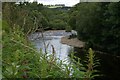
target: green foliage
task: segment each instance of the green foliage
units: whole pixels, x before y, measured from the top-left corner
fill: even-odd
[[[33,47],[25,38],[25,36],[22,31],[18,28],[13,28],[15,29],[9,32],[7,32],[3,30],[3,42],[2,40],[3,48],[2,63],[3,70],[2,68],[3,73],[1,74],[3,74],[3,78],[39,78],[43,77],[41,78],[54,77],[59,77],[55,75],[64,74],[62,73],[65,72],[60,69],[58,68],[61,67],[56,65],[58,64],[55,64],[55,60],[51,59],[54,58],[46,55],[43,55],[40,51],[40,53],[35,51],[37,50],[34,48]],[[46,56],[49,57],[49,60],[47,60]],[[62,77],[65,75],[61,75]],[[55,72],[52,72],[53,71]]]
[[[62,21],[63,20],[55,19],[57,20],[50,21],[50,26],[54,29],[62,29],[60,30],[64,29],[65,29],[65,28],[67,25],[68,24]]]
[[[79,36],[83,37],[85,40],[92,37],[93,39],[94,35],[95,35],[99,34],[101,25],[100,26],[101,20],[100,19],[102,18],[98,18],[101,16],[101,10],[100,12],[101,8],[99,7],[99,3],[92,3],[86,4],[88,3],[84,4],[86,3],[82,4],[81,4],[80,8],[82,8],[81,12],[80,10],[79,12],[77,17],[78,17],[77,25],[78,27],[77,26],[78,36],[79,40],[81,38]],[[98,30],[99,28],[99,32]],[[93,36],[90,36],[91,35]]]
[[[76,7],[74,7],[69,11],[71,11],[73,12],[69,12],[70,14],[69,13],[70,16],[69,21],[68,22],[70,26],[71,26],[73,30],[76,30],[76,25],[77,15],[78,11],[74,10],[74,11],[71,10],[74,8]]]
[[[49,25],[50,28],[55,29],[64,29],[67,28],[65,27],[70,25],[67,24],[68,22],[69,17],[66,11],[58,10],[59,9],[54,9],[44,8],[46,9],[42,10],[43,15],[45,16],[48,21]]]
[[[86,70],[84,66],[82,66],[82,65],[79,60],[80,60],[78,57],[78,62],[73,59],[75,56],[73,55],[72,59],[75,64],[67,64],[69,65],[62,63],[65,61],[62,61],[54,57],[54,46],[53,49],[53,54],[49,55],[45,54],[42,53],[42,50],[39,51],[41,52],[37,52],[37,51],[30,43],[27,39],[26,36],[20,28],[21,27],[14,27],[13,29],[9,29],[9,33],[5,28],[3,31],[2,37],[3,36],[2,40],[3,48],[2,53],[3,51],[2,58],[2,72],[3,78],[80,78],[84,80],[84,79],[89,77],[85,75],[88,75]],[[92,52],[88,53],[92,56],[87,56],[91,59],[89,60],[93,60],[93,54]],[[93,64],[94,63],[88,62],[89,64]],[[90,70],[91,74],[93,73]],[[91,78],[90,76],[89,78]]]
[[[92,79],[97,76],[101,76],[99,75],[97,70],[94,69],[98,66],[100,65],[98,64],[100,64],[98,59],[95,59],[95,53],[94,52],[90,47],[88,51],[89,54],[87,54],[87,66],[86,77],[91,80]]]
[[[35,31],[40,31],[38,30],[42,27],[44,29],[50,28],[51,29],[66,29],[66,26],[70,26],[66,23],[68,23],[69,15],[68,17],[67,11],[64,11],[56,9],[51,9],[47,8],[41,4],[39,4],[36,2],[31,3],[27,2],[23,2],[23,3],[20,2],[19,4],[11,3],[3,3],[3,20],[7,21],[7,22],[11,27],[17,25],[19,25],[22,29],[23,27],[24,32],[27,34],[28,34]]]
[[[84,63],[81,62],[83,61],[79,58],[73,55],[75,54],[74,51],[71,55],[72,62],[75,64],[71,64],[74,66],[72,66],[73,72],[72,77],[79,78],[85,80],[89,80],[93,79],[97,76],[100,76],[99,72],[96,68],[100,65],[99,61],[95,56],[95,54],[93,50],[91,49],[93,48],[89,48],[89,51],[88,49],[87,53]]]
[[[71,30],[72,30],[70,26],[66,26],[65,32],[66,31],[67,32],[71,32]]]
[[[48,27],[48,22],[46,18],[42,15],[41,10],[43,9],[43,5],[39,4],[35,3],[37,2],[31,3],[26,2],[18,4],[12,3],[3,3],[3,10],[2,8],[3,12],[3,20],[7,21],[8,24],[12,27],[17,26],[15,25],[19,25],[22,29],[23,27],[24,33],[29,34],[31,32],[37,31],[35,30],[39,28],[40,27],[44,27],[42,28]]]
[[[4,21],[1,22],[2,28],[2,30],[8,32],[9,30],[8,24]]]
[[[120,10],[119,12],[120,5],[119,7],[120,2],[116,3],[80,3],[78,4],[69,11],[70,17],[69,23],[72,28],[77,30],[78,34],[78,38],[82,40],[86,41],[88,47],[92,47],[94,49],[109,53],[116,54],[114,55],[119,55],[120,49],[119,51],[120,45],[119,41],[120,39],[120,30],[119,32],[120,26]]]
[[[39,51],[41,52],[37,52],[37,51],[29,41],[27,38],[27,35],[31,32],[33,32],[42,27],[45,28],[49,26],[53,28],[54,29],[66,29],[66,31],[70,31],[71,29],[71,24],[69,27],[68,23],[69,17],[67,13],[63,11],[61,11],[50,9],[44,9],[43,5],[36,2],[31,3],[27,2],[24,2],[19,4],[11,3],[3,3],[3,17],[2,43],[3,44],[2,47],[2,72],[3,78],[80,78],[84,80],[85,79],[90,79],[95,75],[91,74],[94,72],[93,68],[95,64],[94,63],[94,54],[91,49],[88,55],[88,60],[86,66],[88,63],[88,68],[84,67],[83,63],[82,65],[80,59],[81,58],[78,58],[73,55],[72,54],[72,59],[73,63],[67,64],[63,63],[67,60],[62,61],[58,59],[55,58],[54,53],[55,55],[54,47],[52,48],[53,50],[53,54],[49,55],[48,55],[47,51],[46,54],[42,52],[42,50]],[[77,58],[78,60],[79,61],[75,61],[74,58]],[[78,24],[79,23],[74,24],[77,26]],[[93,11],[91,14],[94,13]],[[92,70],[90,69],[91,67],[92,69]],[[73,21],[72,19],[71,22]],[[45,11],[45,15],[44,13]]]

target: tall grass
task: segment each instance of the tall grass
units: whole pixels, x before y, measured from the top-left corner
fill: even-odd
[[[88,58],[88,68],[85,68],[80,62],[80,58],[78,58],[78,61],[75,61],[74,58],[76,56],[72,55],[72,61],[76,63],[68,64],[68,65],[63,63],[63,61],[60,61],[58,62],[59,59],[56,59],[54,55],[55,54],[54,47],[53,48],[53,54],[49,55],[45,54],[42,53],[42,50],[40,50],[40,52],[35,49],[31,43],[27,40],[25,35],[19,27],[19,26],[14,27],[13,29],[9,29],[9,27],[5,28],[8,25],[3,25],[2,38],[3,36],[2,43],[2,50],[3,48],[2,57],[2,72],[3,78],[79,78],[83,80],[88,80],[94,77],[95,76],[91,76],[93,72],[94,62],[94,55],[91,48],[89,51]]]

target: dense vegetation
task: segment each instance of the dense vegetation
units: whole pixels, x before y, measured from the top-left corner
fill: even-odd
[[[98,65],[95,59],[95,57],[94,53],[91,48],[89,49],[88,54],[86,60],[86,64],[81,64],[81,60],[73,55],[75,53],[71,53],[71,55],[72,59],[71,59],[74,63],[70,64],[72,63],[68,64],[69,65],[62,63],[65,62],[58,59],[56,59],[54,55],[55,55],[54,51],[53,49],[53,54],[49,55],[45,54],[43,54],[41,50],[38,53],[37,51],[30,43],[26,38],[26,36],[23,32],[18,26],[18,29],[15,25],[12,30],[6,22],[3,22],[3,29],[2,33],[3,38],[2,41],[3,47],[2,64],[2,72],[3,78],[79,78],[83,80],[89,80],[98,75],[93,74],[95,75],[92,74],[96,72],[96,70],[94,70],[96,64],[97,65]],[[74,58],[78,59],[78,61],[75,61]],[[87,67],[84,67],[85,66]]]
[[[60,11],[61,13],[62,14],[58,14],[57,11],[55,13],[53,17],[52,14],[54,13],[53,11],[51,15],[51,16],[47,16],[51,14],[46,12],[45,11],[44,7],[42,4],[38,4],[35,2],[31,3],[26,2],[18,4],[12,3],[3,3],[3,12],[2,31],[2,37],[3,35],[2,42],[2,54],[2,72],[3,78],[78,78],[84,80],[89,80],[98,75],[94,74],[93,73],[97,72],[94,69],[97,64],[96,63],[98,62],[96,62],[94,53],[91,48],[89,49],[86,59],[86,64],[81,64],[81,60],[73,55],[75,53],[73,52],[71,53],[72,61],[74,63],[67,64],[69,65],[62,63],[65,62],[55,58],[54,47],[53,48],[53,53],[50,55],[46,55],[49,53],[43,53],[40,49],[40,52],[37,52],[37,51],[27,38],[27,36],[28,34],[37,30],[42,30],[46,28],[47,28],[48,25],[50,25],[53,27],[56,29],[65,29],[65,28],[68,24],[67,25],[67,20],[68,16],[65,16],[68,13],[64,13]],[[74,59],[75,57],[77,60],[76,62]],[[53,19],[52,21],[50,20],[49,22],[49,19]],[[49,12],[50,11],[46,9],[46,11],[48,11]],[[43,13],[47,13],[45,14],[43,16]],[[64,16],[64,17],[61,18],[61,16]],[[60,17],[59,19],[56,17]],[[57,28],[55,27],[60,26]],[[52,26],[52,25],[56,25],[54,26]],[[51,17],[53,18],[48,18]],[[55,23],[54,21],[55,19]]]
[[[87,63],[83,64],[79,61],[80,59],[72,55],[72,60],[76,64],[72,64],[66,65],[60,61],[59,63],[57,58],[56,60],[54,56],[54,51],[53,49],[53,54],[48,56],[44,54],[40,51],[41,52],[36,52],[36,50],[27,39],[27,35],[31,33],[31,32],[47,30],[52,29],[66,29],[66,31],[71,31],[71,28],[77,31],[78,34],[77,37],[79,39],[86,42],[86,49],[88,50],[89,47],[93,48],[96,51],[102,53],[108,54],[116,57],[114,57],[117,62],[114,63],[118,65],[113,65],[114,61],[111,61],[111,63],[102,55],[106,61],[102,61],[105,62],[109,62],[108,64],[117,68],[116,71],[119,70],[118,62],[120,54],[120,6],[120,2],[116,3],[80,3],[69,9],[71,10],[65,9],[65,10],[57,8],[54,9],[48,8],[36,2],[31,3],[27,2],[24,2],[19,4],[13,3],[3,3],[2,11],[3,13],[3,20],[2,33],[3,38],[2,42],[3,46],[3,61],[2,59],[3,65],[2,64],[3,70],[3,77],[6,78],[59,78],[74,78],[74,77],[87,80],[91,79],[95,76],[94,71],[95,73],[94,67],[96,66],[94,60],[94,53],[90,48],[89,50],[89,54],[87,55],[88,59],[87,58]],[[73,73],[71,75],[71,68],[73,69]],[[85,56],[88,52],[84,52],[86,53]],[[76,58],[75,61],[73,58]]]
[[[19,25],[22,29],[23,27],[24,32],[28,34],[31,32],[33,32],[37,30],[38,31],[42,28],[46,30],[49,29],[68,29],[65,27],[69,27],[68,22],[67,24],[68,20],[69,16],[68,17],[67,10],[54,9],[48,8],[42,5],[43,4],[39,4],[36,2],[31,3],[27,2],[23,2],[25,3],[14,4],[16,3],[3,3],[3,11],[4,15],[3,16],[3,21],[5,18],[10,25],[11,26]],[[13,23],[15,24],[12,24]]]
[[[69,23],[72,28],[73,29],[77,30],[78,34],[78,38],[81,40],[86,42],[86,48],[92,47],[95,51],[98,58],[100,58],[100,61],[99,61],[101,64],[99,68],[99,69],[104,76],[103,76],[95,80],[118,80],[120,79],[119,75],[120,75],[120,55],[120,2],[116,3],[79,3],[69,11],[70,19],[69,18]],[[80,54],[77,54],[77,56],[80,56]],[[82,57],[84,55],[83,53]]]
[[[69,26],[68,21],[69,17],[67,12],[68,12],[67,8],[66,10],[57,8],[53,9],[55,8],[50,9],[52,8],[47,8],[43,10],[42,11],[43,15],[46,17],[49,23],[49,27],[52,29],[66,29],[67,26]]]
[[[70,18],[69,22],[72,28],[76,30],[77,30],[78,34],[78,38],[81,40],[83,40],[88,43],[87,44],[88,47],[92,47],[94,49],[105,52],[110,53],[113,55],[120,55],[120,30],[120,2],[116,3],[80,3],[78,4],[70,10]]]

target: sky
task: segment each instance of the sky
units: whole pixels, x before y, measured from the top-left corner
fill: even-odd
[[[42,5],[46,5],[53,4],[51,5],[58,4],[65,4],[67,6],[72,6],[80,2],[78,1],[80,0],[37,0],[37,2],[44,4]],[[29,0],[31,2],[35,0]]]

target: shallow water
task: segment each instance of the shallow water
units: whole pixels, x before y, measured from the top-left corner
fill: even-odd
[[[39,51],[41,48],[44,53],[46,48],[48,53],[48,54],[52,54],[53,50],[52,47],[53,45],[56,55],[55,53],[56,58],[59,58],[61,60],[66,60],[66,65],[70,60],[69,56],[68,58],[69,51],[74,47],[69,46],[65,44],[63,44],[60,42],[62,37],[71,35],[71,33],[70,32],[66,32],[63,30],[59,30],[55,31],[47,31],[43,33],[44,37],[42,37],[42,33],[40,32],[33,33],[29,35],[29,40],[34,44],[38,51]],[[44,47],[47,46],[47,48]]]

